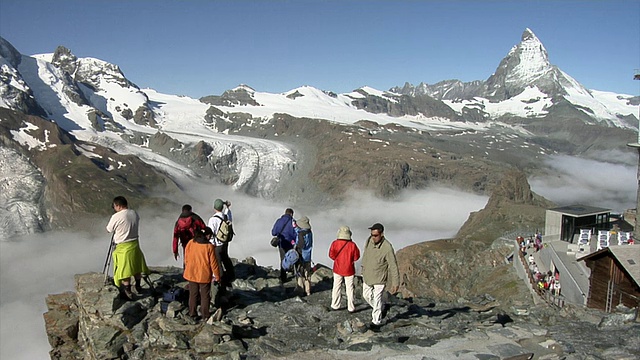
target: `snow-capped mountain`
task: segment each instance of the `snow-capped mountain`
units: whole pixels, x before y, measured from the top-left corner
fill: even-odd
[[[522,35],[520,43],[514,46],[500,63],[494,73],[485,81],[476,81],[465,83],[455,80],[450,80],[431,85],[422,83],[415,87],[408,83],[401,87],[396,87],[391,90],[397,93],[411,95],[424,94],[441,100],[461,114],[472,112],[481,112],[484,118],[495,119],[510,116],[532,118],[543,118],[553,113],[553,106],[567,101],[588,116],[584,118],[588,123],[596,123],[608,126],[631,128],[638,128],[638,96],[617,94],[587,89],[570,76],[551,63],[547,52],[543,44],[530,29],[526,29]]]
[[[390,146],[389,135],[406,131],[408,138],[400,139],[415,156],[401,152],[388,155],[392,162],[402,161],[388,173],[394,189],[429,182],[427,177],[436,175],[450,179],[456,171],[433,170],[429,161],[442,159],[440,151],[451,152],[450,159],[459,160],[461,151],[475,159],[492,156],[489,151],[495,143],[511,144],[519,137],[530,147],[537,137],[552,134],[555,126],[566,127],[567,122],[598,125],[623,131],[638,128],[638,97],[585,89],[580,83],[551,64],[545,48],[531,30],[526,29],[519,44],[513,47],[488,80],[465,83],[450,79],[433,85],[422,83],[415,87],[410,84],[384,91],[365,86],[348,93],[338,94],[305,85],[280,94],[259,92],[244,84],[217,96],[208,96],[198,99],[158,93],[152,89],[141,89],[126,78],[117,65],[93,58],[78,58],[67,48],[59,46],[54,53],[29,56],[20,54],[7,40],[0,38],[0,135],[4,161],[0,163],[4,189],[0,195],[0,222],[11,224],[2,236],[8,236],[15,232],[30,232],[66,223],[59,218],[63,211],[72,212],[82,206],[84,211],[92,212],[90,205],[52,195],[52,186],[63,194],[82,184],[110,178],[100,186],[114,186],[134,192],[140,198],[150,197],[149,182],[137,175],[143,172],[170,191],[174,183],[178,189],[193,180],[214,178],[236,190],[263,197],[272,197],[286,184],[301,176],[298,150],[278,140],[280,135],[292,137],[290,119],[312,124],[322,121],[343,126],[345,130],[335,129],[340,147],[324,139],[317,142],[317,152],[333,158],[344,142],[338,136],[347,136],[350,144],[367,155],[357,161],[385,161],[389,158],[374,159],[368,155]],[[478,138],[490,142],[486,148],[470,143],[471,148],[453,147],[447,142],[431,142],[432,137],[480,134]],[[344,175],[332,162],[319,159],[324,169],[305,169],[314,176],[331,178],[333,173]],[[22,184],[41,196],[22,196],[9,184]],[[354,176],[364,186],[378,186],[390,191],[388,186],[361,176]],[[557,151],[548,145],[565,139],[545,139],[537,153]],[[299,136],[313,136],[326,127],[319,127]],[[96,201],[102,195],[95,191],[85,196]],[[74,172],[68,164],[80,163],[82,171]],[[16,209],[32,215],[20,217],[13,216]],[[23,163],[29,160],[18,172],[9,168]],[[485,188],[476,181],[471,188]],[[344,151],[344,157],[353,156],[352,151]],[[305,183],[299,186],[303,191],[309,186]],[[62,205],[52,206],[53,198]],[[596,131],[591,138],[604,135]],[[420,174],[409,178],[412,171]]]

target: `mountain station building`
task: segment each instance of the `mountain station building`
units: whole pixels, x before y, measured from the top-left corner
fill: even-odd
[[[577,243],[576,235],[580,234],[580,229],[584,228],[588,228],[592,229],[594,234],[599,230],[610,230],[611,210],[607,209],[581,205],[569,205],[546,210],[545,221],[545,241],[552,241],[559,240],[571,243]]]
[[[609,312],[614,311],[619,304],[633,309],[640,307],[640,245],[635,243],[632,234],[633,228],[625,219],[619,218],[608,209],[581,205],[569,205],[546,210],[545,232],[543,236],[543,245],[540,249],[523,246],[524,237],[520,236],[514,242],[518,255],[513,257],[514,265],[519,276],[529,284],[536,303],[542,301],[561,307],[567,303],[599,309]],[[536,275],[526,266],[533,263],[539,272],[553,278],[561,284],[561,295],[538,289]]]

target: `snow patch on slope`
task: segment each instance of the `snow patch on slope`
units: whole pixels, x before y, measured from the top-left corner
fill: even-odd
[[[286,113],[295,117],[305,118],[322,119],[344,124],[353,124],[358,121],[363,120],[373,121],[381,125],[396,124],[421,130],[468,129],[480,131],[488,129],[491,125],[478,123],[462,122],[455,122],[437,117],[426,117],[422,115],[394,117],[386,114],[374,114],[358,108],[351,104],[354,99],[363,98],[363,93],[355,92],[331,96],[318,89],[308,86],[304,86],[282,94],[278,94],[259,92],[253,92],[253,98],[260,106],[247,105],[235,106],[216,106],[222,111],[231,113],[236,112],[249,113],[254,117],[266,120],[272,118],[275,113]],[[384,92],[367,87],[367,94],[375,93],[384,95]],[[296,91],[302,95],[293,99],[285,96]],[[384,99],[390,99],[386,95]]]
[[[473,109],[475,108],[488,113],[493,117],[498,117],[508,115],[533,118],[540,117],[544,117],[548,112],[548,108],[553,105],[552,99],[547,95],[534,86],[529,86],[523,92],[509,99],[499,102],[492,102],[488,99],[477,97],[472,100],[442,100],[449,106],[457,112],[461,114],[464,108]]]

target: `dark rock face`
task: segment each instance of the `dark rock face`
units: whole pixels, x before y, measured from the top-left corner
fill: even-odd
[[[352,100],[352,105],[360,109],[373,113],[384,113],[393,116],[416,115],[421,114],[427,117],[440,117],[448,119],[452,121],[462,121],[462,119],[448,106],[439,100],[437,100],[430,96],[422,94],[416,94],[411,96],[391,94],[387,97],[374,96],[359,90],[365,97]]]
[[[32,90],[27,86],[23,78],[16,69],[22,61],[22,55],[7,41],[0,36],[0,57],[6,60],[10,66],[4,66],[0,67],[0,95],[12,109],[23,112],[30,115],[45,116],[46,112],[42,108],[37,102],[33,96]],[[18,83],[18,87],[13,86]]]
[[[440,100],[471,99],[486,89],[484,82],[480,81],[464,82],[457,80],[445,80],[432,85],[421,83],[416,86],[406,82],[404,86],[391,88],[390,91],[405,95],[414,96],[425,95]]]
[[[73,75],[78,67],[77,62],[78,58],[67,48],[63,46],[58,46],[56,49],[52,58],[52,64],[56,66],[71,75]]]
[[[253,97],[254,90],[246,85],[242,85],[235,89],[225,91],[221,96],[217,96],[213,95],[200,98],[200,101],[211,105],[225,106],[248,105],[260,105]]]
[[[133,301],[124,302],[113,284],[104,285],[104,274],[90,273],[75,276],[76,292],[49,296],[47,300],[48,312],[44,314],[53,359],[83,358],[88,359],[266,359],[306,356],[315,359],[360,359],[404,357],[412,358],[449,359],[453,356],[469,359],[493,359],[518,358],[570,359],[601,358],[609,354],[631,358],[640,355],[637,340],[639,325],[629,320],[607,322],[606,334],[601,335],[597,344],[582,341],[591,335],[580,331],[580,327],[597,327],[603,314],[574,308],[554,309],[546,307],[527,306],[528,315],[517,315],[516,309],[505,306],[499,300],[487,295],[454,302],[437,302],[417,297],[390,297],[390,306],[379,331],[369,329],[371,310],[361,298],[361,280],[356,278],[356,312],[351,314],[344,310],[330,311],[332,274],[330,269],[318,264],[312,278],[312,295],[301,298],[295,291],[293,279],[280,287],[276,270],[257,266],[252,258],[235,263],[237,277],[231,291],[221,299],[222,316],[219,320],[212,318],[205,322],[196,322],[187,316],[186,304],[176,301],[170,303],[165,314],[160,311],[161,294],[172,286],[185,286],[178,268],[153,268],[150,277],[153,289],[147,283]],[[622,344],[614,338],[623,334],[632,341]]]

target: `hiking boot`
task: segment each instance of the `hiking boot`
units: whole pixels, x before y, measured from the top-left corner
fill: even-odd
[[[381,318],[385,318],[387,315],[390,308],[390,305],[388,304],[384,304],[381,311]]]
[[[143,289],[140,283],[140,280],[137,280],[135,284],[135,291],[137,294],[141,294],[143,291]]]
[[[134,300],[134,295],[131,291],[131,285],[124,285],[122,289],[122,293],[123,297],[127,300]]]
[[[368,329],[375,333],[376,333],[380,332],[381,324],[377,324],[371,323],[368,325]]]

